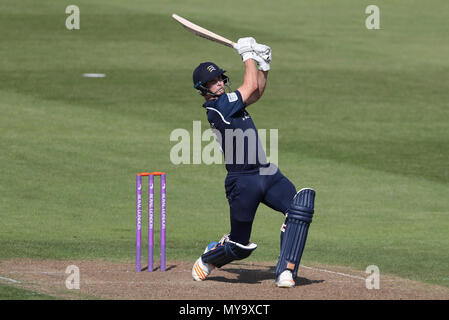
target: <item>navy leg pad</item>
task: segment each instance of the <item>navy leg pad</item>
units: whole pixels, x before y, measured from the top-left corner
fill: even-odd
[[[294,264],[293,276],[296,277],[302,254],[304,249],[310,223],[311,223],[314,211],[315,190],[306,188],[299,191],[295,196],[288,211],[287,216],[286,229],[284,234],[281,238],[281,251],[276,270],[276,277],[286,269],[288,263]]]
[[[201,257],[203,262],[210,264],[218,268],[235,260],[239,260],[247,258],[257,247],[257,245],[253,243],[248,244],[247,246],[229,240],[219,244],[213,249],[205,253]]]

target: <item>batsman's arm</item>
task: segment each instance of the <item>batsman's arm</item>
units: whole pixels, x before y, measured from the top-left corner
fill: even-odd
[[[249,106],[249,105],[254,103],[260,99],[264,92],[266,85],[268,75],[268,71],[266,71],[258,70],[257,74],[257,78],[258,88],[254,92],[248,99],[246,102],[246,105]]]
[[[238,89],[242,97],[243,102],[245,102],[248,106],[248,101],[251,96],[258,90],[258,72],[255,61],[251,58],[244,61],[245,65],[245,72],[244,76],[243,83]]]

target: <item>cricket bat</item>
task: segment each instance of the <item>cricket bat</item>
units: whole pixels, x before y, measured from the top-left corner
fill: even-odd
[[[172,17],[181,24],[184,28],[198,36],[202,37],[229,47],[234,48],[236,44],[232,41],[228,39],[214,33],[191,22],[181,17],[176,14],[172,14]]]

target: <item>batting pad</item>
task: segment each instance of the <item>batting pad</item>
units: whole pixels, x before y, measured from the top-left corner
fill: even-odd
[[[297,272],[305,245],[307,237],[309,226],[312,220],[314,209],[315,190],[307,188],[299,191],[295,196],[288,211],[286,220],[286,229],[282,239],[280,255],[276,269],[276,278],[285,270],[286,270],[289,263],[294,264],[293,277],[297,278]]]
[[[214,266],[218,268],[235,260],[239,260],[247,258],[257,247],[257,245],[253,243],[250,243],[246,246],[239,243],[228,240],[223,243],[221,243],[211,250],[205,253],[201,257],[203,262]]]

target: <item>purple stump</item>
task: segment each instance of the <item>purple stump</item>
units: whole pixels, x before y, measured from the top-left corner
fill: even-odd
[[[161,193],[160,197],[161,197],[160,203],[161,211],[160,218],[161,216],[161,224],[160,229],[161,227],[160,238],[160,269],[161,271],[165,271],[166,267],[166,174],[162,174],[161,177],[161,189],[160,193]]]
[[[141,192],[142,188],[142,180],[140,175],[137,175],[136,178],[136,271],[139,272],[141,271],[141,228],[142,208],[142,196]]]
[[[148,210],[149,214],[148,221],[148,271],[151,272],[153,271],[153,258],[154,236],[154,175],[149,175],[149,201]]]

